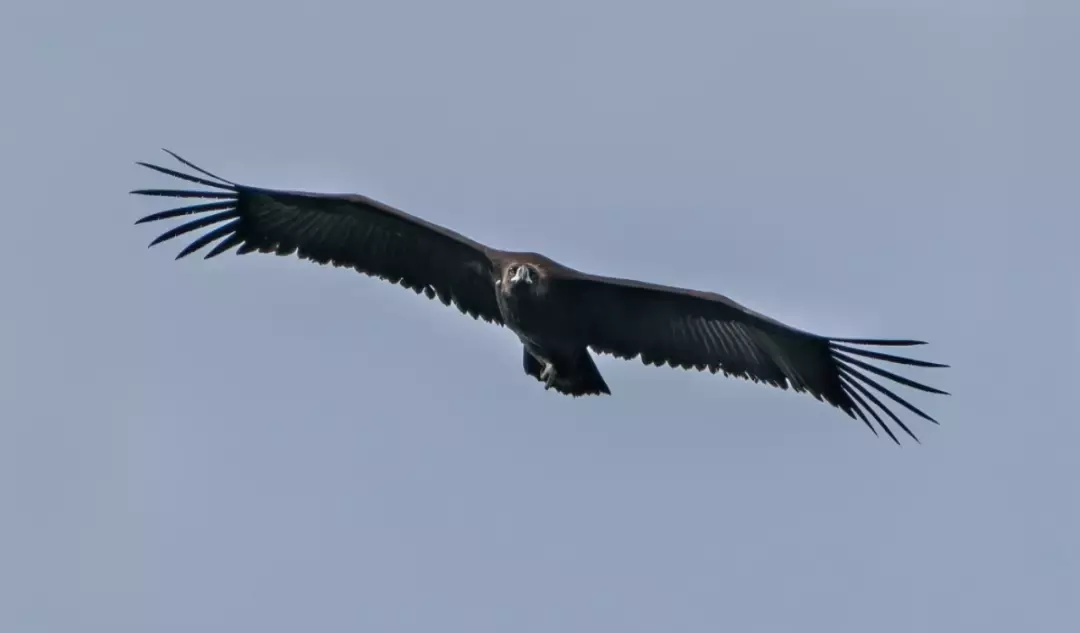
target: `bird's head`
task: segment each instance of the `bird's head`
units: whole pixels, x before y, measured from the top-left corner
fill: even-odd
[[[539,291],[542,284],[542,279],[539,271],[532,263],[513,262],[507,266],[504,272],[502,283],[505,293],[535,293]]]

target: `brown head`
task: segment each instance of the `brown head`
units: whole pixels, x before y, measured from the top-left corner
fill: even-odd
[[[513,295],[522,296],[543,294],[547,288],[548,276],[543,267],[532,261],[515,259],[507,262],[503,267],[502,274],[499,285],[501,292],[508,296]]]

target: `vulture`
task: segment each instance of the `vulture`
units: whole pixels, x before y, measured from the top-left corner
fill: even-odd
[[[439,300],[476,319],[507,327],[521,341],[523,372],[558,393],[576,397],[611,393],[590,352],[625,359],[640,358],[644,364],[716,372],[810,395],[837,408],[878,434],[869,416],[896,444],[900,443],[883,415],[918,442],[918,438],[879,395],[934,424],[938,422],[878,380],[885,379],[922,392],[948,394],[867,362],[871,360],[915,367],[948,366],[864,348],[924,345],[925,341],[826,337],[792,327],[716,293],[580,272],[538,253],[499,250],[366,196],[268,189],[231,182],[202,169],[168,150],[163,150],[198,175],[139,161],[135,164],[196,185],[201,189],[137,189],[134,194],[201,201],[143,216],[136,224],[183,218],[187,220],[157,236],[150,246],[204,229],[175,256],[181,258],[206,248],[205,259],[233,250],[238,254],[255,252],[286,255],[355,270]]]

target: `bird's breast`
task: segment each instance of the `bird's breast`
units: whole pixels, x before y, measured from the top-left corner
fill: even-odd
[[[529,293],[515,293],[500,293],[499,304],[504,322],[507,326],[521,337],[534,341],[565,338],[572,330],[573,320],[568,312],[569,307],[556,299],[546,296],[539,296]]]

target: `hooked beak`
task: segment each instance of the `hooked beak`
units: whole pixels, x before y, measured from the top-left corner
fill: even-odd
[[[527,283],[532,283],[528,268],[525,266],[519,266],[515,272],[514,276],[511,278],[511,282],[515,284],[523,280]]]

